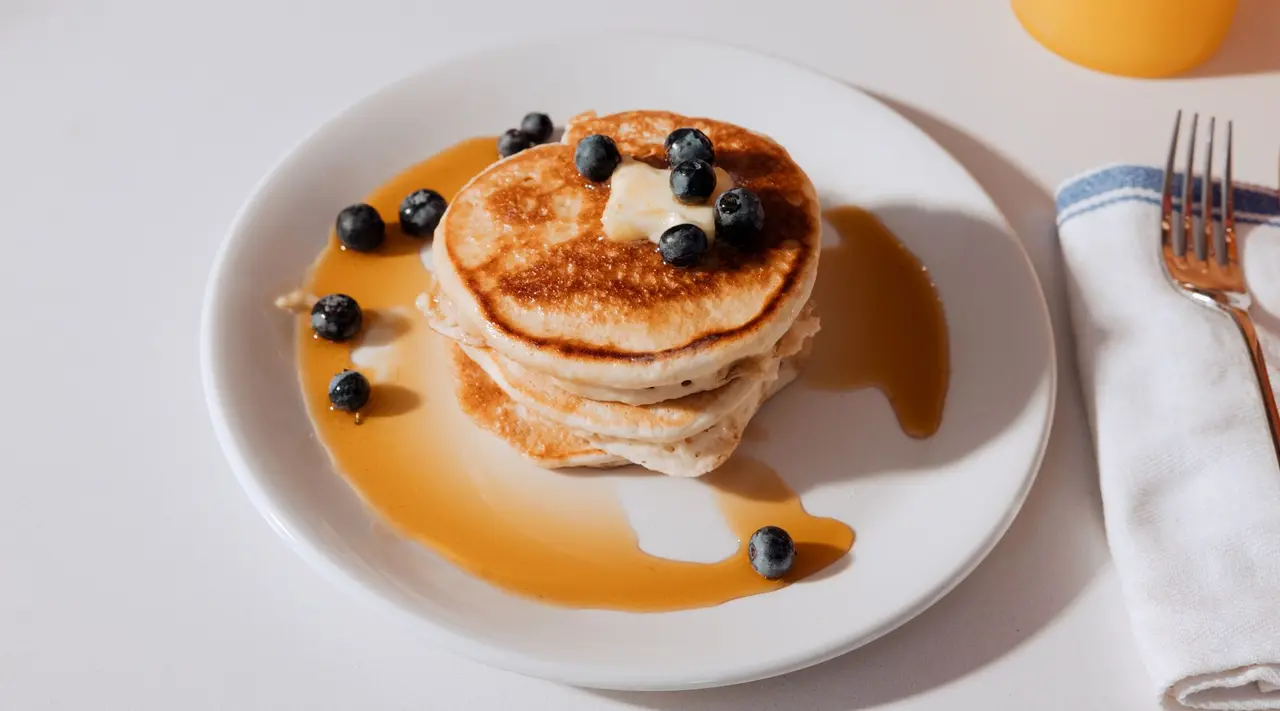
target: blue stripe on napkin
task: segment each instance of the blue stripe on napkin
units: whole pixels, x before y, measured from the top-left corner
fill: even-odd
[[[1123,165],[1104,169],[1078,177],[1068,182],[1059,189],[1056,200],[1060,226],[1081,215],[1123,202],[1141,202],[1158,205],[1163,183],[1163,170],[1147,166]],[[1274,190],[1238,184],[1235,191],[1235,205],[1237,222],[1251,224],[1266,224],[1280,227],[1280,199]],[[1174,204],[1179,206],[1182,187],[1182,174],[1174,174]],[[1203,182],[1197,178],[1193,184],[1193,200],[1198,206]],[[1117,193],[1109,198],[1105,196],[1109,193]],[[1193,214],[1199,213],[1193,205]]]

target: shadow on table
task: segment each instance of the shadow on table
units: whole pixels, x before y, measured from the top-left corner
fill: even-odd
[[[1186,73],[1187,77],[1212,77],[1280,72],[1280,11],[1280,3],[1275,0],[1239,0],[1237,13],[1223,46],[1218,53],[1203,65]]]
[[[932,136],[962,162],[991,195],[1023,240],[1052,303],[1060,374],[1054,429],[1039,477],[1014,525],[983,563],[950,594],[903,627],[866,646],[824,664],[781,677],[727,688],[682,692],[595,692],[637,707],[673,711],[746,711],[785,708],[837,711],[868,708],[911,697],[960,679],[1003,657],[1041,631],[1072,603],[1107,562],[1093,450],[1081,401],[1065,307],[1064,286],[1056,241],[1053,200],[1046,190],[980,141],[917,109],[879,97]]]

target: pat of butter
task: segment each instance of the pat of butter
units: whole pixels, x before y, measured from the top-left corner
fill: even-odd
[[[694,224],[705,232],[710,243],[714,241],[714,202],[721,193],[734,187],[732,179],[725,171],[715,167],[717,182],[712,195],[704,204],[686,205],[675,199],[670,187],[670,171],[656,168],[630,158],[624,158],[610,178],[610,194],[601,217],[604,234],[609,240],[622,241],[647,239],[656,244],[664,231],[678,224]]]

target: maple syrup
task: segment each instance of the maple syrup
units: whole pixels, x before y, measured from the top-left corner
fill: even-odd
[[[364,501],[402,536],[424,543],[469,573],[505,590],[555,605],[637,611],[671,610],[707,606],[776,589],[817,572],[843,557],[854,544],[854,532],[841,521],[809,515],[783,479],[767,465],[741,454],[692,484],[709,487],[739,546],[734,554],[714,564],[677,561],[644,553],[616,495],[588,475],[545,472],[509,477],[513,454],[465,448],[475,426],[458,408],[447,340],[433,332],[412,304],[433,279],[419,255],[424,241],[403,234],[393,219],[404,196],[419,188],[432,188],[449,200],[476,174],[497,159],[494,137],[468,139],[399,174],[365,199],[388,221],[386,243],[371,254],[343,250],[333,234],[300,291],[316,295],[346,293],[358,300],[368,319],[363,333],[351,342],[336,343],[312,338],[306,315],[300,315],[296,341],[300,380],[309,414],[335,466]],[[824,329],[815,347],[814,383],[839,387],[879,386],[888,394],[906,430],[921,437],[936,429],[946,382],[945,331],[940,309],[927,304],[915,285],[887,318],[903,330],[823,314]],[[912,271],[910,252],[894,250],[870,221],[838,211],[833,219],[849,243],[823,254],[817,291],[830,308],[855,303],[857,297],[837,298],[837,288],[854,279],[889,280],[872,266],[855,266],[857,259],[878,259],[893,273]],[[750,535],[763,525],[779,525],[791,534],[798,550],[794,567],[782,580],[765,580],[747,563],[744,548]],[[328,380],[344,368],[372,369],[373,391],[359,424],[349,414],[329,411]],[[869,335],[891,337],[896,357],[922,345],[927,354],[913,354],[893,367],[854,354],[853,344]],[[942,330],[905,337],[906,324],[924,313],[925,326]],[[361,348],[379,351],[377,363],[360,363]],[[841,370],[840,363],[851,358],[856,368]],[[880,241],[857,248],[864,239]],[[855,292],[868,298],[879,292]]]
[[[942,304],[923,264],[871,213],[858,207],[846,206],[830,209],[823,215],[840,235],[840,244],[823,250],[813,296],[817,303],[822,329],[815,338],[813,354],[803,377],[817,388],[842,390],[876,387],[887,397],[905,434],[922,439],[935,433],[940,425],[950,378],[948,333]]]

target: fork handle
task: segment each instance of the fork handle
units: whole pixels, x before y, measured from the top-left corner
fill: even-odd
[[[1280,461],[1280,415],[1277,411],[1276,399],[1270,381],[1262,349],[1259,342],[1254,324],[1246,311],[1234,306],[1224,306],[1239,329],[1247,344],[1255,374],[1260,388],[1270,430],[1278,461]]]

